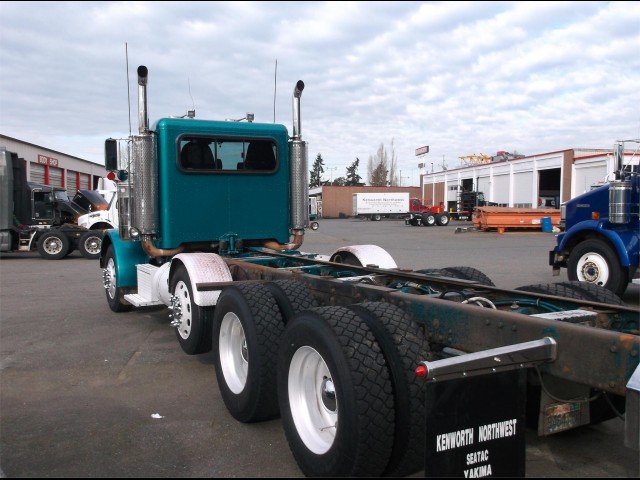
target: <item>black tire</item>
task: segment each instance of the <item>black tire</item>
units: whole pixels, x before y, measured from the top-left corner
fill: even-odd
[[[436,224],[436,218],[435,214],[427,212],[427,213],[422,214],[422,225],[425,226],[432,226]]]
[[[445,226],[449,224],[450,222],[450,217],[448,213],[440,213],[436,215],[436,222],[438,226]]]
[[[283,427],[292,453],[303,473],[310,477],[331,477],[380,476],[386,467],[392,450],[394,434],[394,403],[389,371],[382,352],[372,332],[363,319],[349,308],[341,306],[328,306],[302,312],[294,317],[285,330],[280,347],[278,365],[278,390]]]
[[[382,218],[380,214],[374,214],[371,218],[372,220],[377,221],[381,221]]]
[[[604,287],[585,282],[573,281],[562,282],[547,284],[537,284],[519,287],[516,290],[564,297],[573,299],[584,300],[614,305],[625,305],[624,301],[614,293]]]
[[[425,408],[425,396],[426,382],[415,374],[415,367],[429,355],[429,346],[421,330],[411,316],[397,306],[388,303],[373,302],[348,306],[366,321],[381,348],[389,369],[393,387],[395,410],[395,428],[394,443],[389,461],[383,476],[403,477],[424,469]]]
[[[318,303],[311,294],[308,287],[303,283],[298,281],[284,280],[276,280],[265,284],[273,296],[280,310],[285,326],[291,320],[296,313],[312,308],[319,307]]]
[[[314,231],[318,230],[319,228],[319,223],[315,221],[314,221],[310,223],[310,228]]]
[[[84,258],[91,259],[99,259],[101,250],[101,244],[103,235],[102,231],[96,230],[91,230],[84,233],[80,238],[78,242],[78,250]]]
[[[482,285],[495,286],[492,280],[482,272],[472,267],[460,266],[456,266],[452,267],[447,267],[440,269],[441,275],[467,280],[474,281]]]
[[[584,299],[606,304],[617,305],[623,306],[627,304],[616,294],[607,288],[587,282],[573,281],[567,281],[565,282],[561,282],[562,285],[566,285],[575,290],[579,291],[584,295]]]
[[[567,265],[567,273],[569,280],[586,282],[596,284],[604,287],[614,292],[619,296],[623,295],[629,283],[628,273],[620,264],[615,251],[603,241],[598,239],[589,239],[577,245],[570,254]]]
[[[249,423],[272,419],[279,416],[276,380],[276,371],[279,341],[284,331],[284,323],[277,304],[271,293],[263,284],[255,283],[233,285],[224,289],[220,296],[214,311],[213,322],[212,349],[214,353],[215,370],[221,395],[228,410],[238,421]]]
[[[50,260],[58,260],[63,258],[68,255],[71,246],[69,238],[61,232],[54,231],[52,232],[47,232],[40,237],[37,243],[37,249],[42,258]]]
[[[117,313],[129,311],[134,307],[124,299],[124,295],[131,290],[117,286],[117,268],[115,255],[112,244],[110,245],[105,256],[103,274],[103,282],[105,289],[108,304],[111,310]]]
[[[180,322],[176,327],[176,336],[182,349],[186,354],[193,355],[209,352],[212,347],[212,326],[211,313],[215,307],[201,307],[195,304],[193,292],[189,275],[184,265],[179,265],[171,279],[170,291],[173,296],[172,301],[172,322]]]
[[[437,268],[427,268],[429,269],[424,269],[416,270],[415,273],[432,274],[438,275],[442,275],[442,273],[441,269]]]

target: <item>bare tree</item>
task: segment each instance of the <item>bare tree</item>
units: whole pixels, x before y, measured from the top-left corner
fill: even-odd
[[[389,168],[389,185],[394,186],[398,185],[397,165],[398,163],[394,143],[394,138],[391,141],[391,156]]]
[[[385,186],[390,185],[394,186],[398,184],[397,165],[397,159],[394,145],[394,141],[392,138],[391,155],[391,160],[389,163],[389,155],[383,143],[381,143],[375,156],[373,155],[369,157],[368,168],[368,181],[371,186]]]

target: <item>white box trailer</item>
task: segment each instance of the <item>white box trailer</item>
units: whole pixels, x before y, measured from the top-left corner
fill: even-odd
[[[383,218],[388,217],[408,214],[410,210],[410,196],[408,192],[374,192],[372,193],[356,193],[352,194],[353,216],[369,218],[371,220],[379,221]]]

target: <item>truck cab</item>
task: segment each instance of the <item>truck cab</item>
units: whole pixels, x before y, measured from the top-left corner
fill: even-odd
[[[246,248],[294,249],[301,245],[305,227],[309,226],[306,144],[299,140],[299,121],[295,121],[291,138],[283,125],[253,122],[253,115],[247,114],[246,121],[224,121],[166,117],[149,126],[146,111],[146,66],[138,69],[140,108],[139,135],[128,138],[125,158],[119,158],[120,146],[117,140],[109,139],[105,142],[105,168],[119,178],[118,189],[119,227],[107,231],[101,246],[101,266],[105,269],[104,282],[108,292],[112,292],[110,306],[117,311],[124,305],[139,304],[137,297],[123,297],[138,286],[137,271],[152,265],[158,267],[171,263],[173,269],[179,268],[181,262],[191,263],[190,253],[238,255]],[[298,113],[300,95],[305,85],[299,80],[294,90],[294,116]],[[195,267],[191,272],[192,279],[199,275]]]
[[[140,172],[131,172],[132,187],[120,186],[124,201],[119,208],[124,210],[118,233],[111,231],[103,247],[107,248],[116,236],[121,240],[135,240],[151,234],[154,238],[154,248],[166,250],[185,248],[190,250],[213,251],[232,249],[235,241],[258,246],[267,240],[285,244],[289,239],[288,217],[280,212],[289,210],[289,183],[288,136],[285,127],[280,125],[168,118],[162,118],[153,128],[153,144],[156,148],[150,151],[147,162],[157,167],[157,176],[136,179]],[[156,199],[144,212],[128,201],[132,195],[145,195],[145,189]],[[157,178],[157,184],[149,185],[148,178]],[[142,168],[151,167],[143,163]],[[139,242],[136,247],[143,249]]]
[[[625,140],[616,143],[614,150],[616,169],[614,178],[603,185],[582,194],[562,204],[560,226],[564,231],[557,236],[556,246],[549,253],[549,263],[552,267],[554,275],[558,275],[561,268],[566,268],[569,280],[587,282],[606,287],[621,297],[638,272],[640,256],[640,225],[639,221],[640,187],[636,156],[635,163],[625,164],[624,149]]]

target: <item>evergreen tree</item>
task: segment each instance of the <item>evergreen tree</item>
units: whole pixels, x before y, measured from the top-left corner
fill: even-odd
[[[357,174],[357,170],[359,165],[359,158],[355,158],[357,159],[346,169],[346,174],[345,185],[350,186],[356,186],[360,185],[361,177]]]
[[[339,177],[335,179],[334,179],[332,183],[330,183],[334,186],[346,186],[347,184],[347,179],[344,177]]]
[[[309,177],[309,188],[317,187],[321,185],[321,177],[325,170],[324,169],[323,161],[322,157],[320,153],[318,153],[315,160],[311,171]]]

